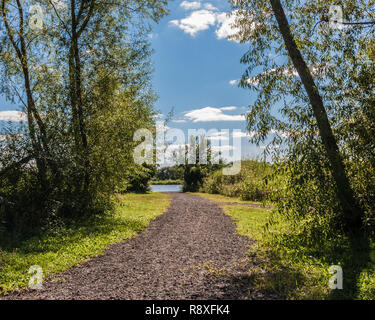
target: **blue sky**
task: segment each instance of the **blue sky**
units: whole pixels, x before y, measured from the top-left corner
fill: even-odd
[[[172,1],[169,5],[170,14],[162,19],[149,35],[152,46],[155,52],[152,58],[155,70],[153,78],[153,86],[159,97],[155,108],[165,115],[174,107],[174,119],[168,123],[169,127],[182,129],[187,133],[187,129],[241,129],[245,134],[246,130],[246,122],[243,116],[254,98],[250,91],[237,87],[237,81],[242,75],[246,66],[240,63],[240,59],[247,49],[247,45],[228,40],[227,36],[234,32],[231,26],[232,20],[225,15],[231,10],[228,0],[203,1],[196,0],[190,1]],[[242,157],[255,157],[261,153],[263,149],[250,144],[247,137],[242,138]],[[0,124],[3,117],[7,118],[3,111],[19,109],[0,96]]]
[[[155,69],[153,84],[159,98],[155,107],[165,115],[174,107],[174,120],[167,124],[170,127],[183,129],[186,133],[188,128],[196,129],[201,128],[208,130],[214,128],[219,129],[240,129],[246,133],[246,123],[242,115],[247,112],[249,106],[254,98],[249,90],[238,88],[236,80],[240,79],[246,67],[240,63],[240,59],[247,49],[247,45],[228,40],[226,36],[234,32],[231,26],[231,19],[225,15],[232,10],[228,1],[223,0],[209,1],[172,1],[169,6],[170,15],[164,18],[154,29],[150,36],[153,47],[155,51],[153,58]],[[263,150],[249,143],[248,138],[244,137],[242,143],[242,157],[255,157]]]

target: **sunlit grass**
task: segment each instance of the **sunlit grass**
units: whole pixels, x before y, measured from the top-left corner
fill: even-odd
[[[275,219],[271,210],[244,206],[226,205],[225,202],[246,203],[250,202],[220,195],[198,194],[208,199],[218,202],[226,214],[230,216],[236,224],[238,234],[257,240],[249,247],[248,254],[249,258],[261,262],[252,266],[249,272],[249,279],[252,286],[260,290],[274,294],[283,299],[329,299],[334,298],[343,299],[375,299],[375,246],[372,242],[372,259],[368,263],[368,267],[360,272],[357,282],[358,292],[355,293],[335,290],[330,290],[328,283],[330,278],[329,267],[333,264],[341,265],[343,257],[348,254],[347,239],[342,239],[342,252],[336,252],[327,246],[320,248],[314,252],[300,243],[295,239],[301,239],[305,235],[293,233],[285,220]],[[362,261],[353,261],[344,267],[344,277],[351,273]],[[361,259],[360,253],[356,259]],[[358,252],[362,249],[359,245]]]
[[[224,202],[222,203],[229,202],[234,203],[253,204],[261,204],[261,202],[256,202],[252,201],[242,200],[240,198],[234,197],[230,197],[219,194],[215,194],[203,193],[198,192],[196,193],[191,193],[197,195],[198,195],[212,201],[219,202]]]
[[[51,235],[35,238],[22,242],[18,248],[4,249],[0,251],[0,292],[19,289],[28,286],[29,278],[28,270],[33,264],[42,267],[44,278],[63,271],[91,258],[101,255],[110,245],[130,238],[149,224],[155,218],[167,210],[171,199],[167,194],[157,193],[135,194],[118,195],[114,212],[71,228],[56,231]]]

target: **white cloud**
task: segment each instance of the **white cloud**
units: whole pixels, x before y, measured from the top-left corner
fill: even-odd
[[[181,7],[186,10],[190,10],[199,9],[201,7],[201,3],[197,1],[193,1],[191,2],[187,1],[183,1],[180,5],[180,7]]]
[[[233,86],[237,84],[238,82],[238,80],[231,80],[230,79],[229,84]]]
[[[217,131],[218,132],[211,133],[207,138],[211,140],[211,141],[215,140],[228,141],[229,139],[229,134],[227,132]]]
[[[205,5],[204,3],[204,7],[208,10],[214,11],[219,9],[217,9],[217,8],[210,3],[206,3]]]
[[[179,20],[177,19],[169,21],[170,25],[175,26],[179,28],[189,35],[194,36],[199,32],[209,29],[210,26],[216,26],[215,34],[218,39],[226,39],[230,36],[238,32],[237,28],[233,27],[233,23],[235,22],[235,11],[230,14],[226,12],[215,12],[219,10],[210,3],[204,4],[204,9],[196,10],[194,9],[199,9],[202,5],[198,2],[192,2],[182,1],[181,6],[187,10],[189,9],[193,9],[196,11],[191,12],[188,16]],[[230,39],[232,41],[238,41]]]
[[[236,18],[234,13],[230,13],[230,14],[223,12],[225,13],[219,13],[217,16],[217,22],[218,28],[215,32],[216,35],[218,39],[229,39],[227,38],[239,32],[239,29],[233,26],[235,22]],[[233,41],[238,42],[237,40],[231,39],[229,40]]]
[[[237,107],[235,106],[228,106],[224,107],[221,107],[220,110],[225,111],[232,111],[237,109]]]
[[[175,119],[177,120],[172,120],[172,122],[177,123],[184,123],[187,121],[183,119]]]
[[[254,77],[246,79],[246,83],[254,86],[258,86],[262,77],[271,74],[281,73],[283,76],[292,77],[298,77],[299,75],[297,71],[294,67],[288,67],[284,65],[279,67],[268,70]],[[313,65],[315,66],[310,66],[309,68],[311,72],[314,77],[319,77],[323,76],[327,73],[327,69],[330,65]]]
[[[207,30],[210,26],[215,25],[216,21],[216,15],[212,11],[206,10],[199,10],[193,12],[187,17],[183,19],[179,20],[174,20],[170,21],[170,24],[176,26],[181,29],[186,33],[194,37],[199,31]]]
[[[251,138],[255,136],[256,135],[256,131],[247,132],[237,131],[233,131],[232,136],[234,138]],[[217,132],[212,134],[208,137],[212,140],[229,140],[229,135],[227,135],[227,133],[219,131]]]
[[[20,122],[27,121],[27,117],[25,113],[24,112],[16,111],[1,111],[0,114],[0,121],[15,122]]]
[[[220,108],[206,107],[205,108],[197,109],[192,110],[185,113],[185,117],[194,122],[200,122],[221,121],[244,121],[245,117],[242,115],[234,115],[224,114],[222,110]]]

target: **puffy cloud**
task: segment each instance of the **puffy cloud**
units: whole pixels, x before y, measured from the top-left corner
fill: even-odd
[[[215,25],[216,21],[216,16],[214,12],[207,10],[203,9],[203,10],[194,11],[187,17],[183,19],[179,20],[174,20],[170,21],[170,24],[176,26],[181,29],[186,33],[194,37],[199,31],[207,30],[210,26]]]
[[[235,14],[231,13],[228,13],[230,14],[223,12],[225,13],[219,13],[217,16],[217,22],[218,28],[215,32],[216,35],[218,39],[227,39],[231,36],[237,34],[240,30],[232,25],[235,23],[235,18],[236,20]],[[229,40],[233,41],[238,42],[237,40],[231,39]]]
[[[0,121],[15,122],[20,122],[27,121],[27,117],[25,113],[20,111],[1,111],[0,114]]]
[[[191,2],[187,1],[183,1],[180,5],[183,9],[188,10],[199,9],[201,7],[201,3],[197,1],[193,1]]]
[[[244,121],[246,116],[242,115],[233,115],[225,114],[221,108],[205,107],[204,108],[191,110],[186,112],[185,115],[186,118],[194,122],[194,123],[199,122],[222,121]]]
[[[238,29],[232,26],[235,21],[235,12],[230,13],[224,12],[215,12],[219,10],[210,3],[205,3],[202,10],[201,8],[201,3],[196,1],[192,2],[183,1],[180,6],[187,10],[194,10],[188,16],[179,20],[177,19],[169,21],[170,25],[175,26],[179,28],[189,35],[194,36],[199,32],[209,29],[210,26],[216,26],[215,34],[218,39],[226,39],[230,36],[236,34],[238,31]],[[201,10],[195,10],[196,9],[200,9]]]

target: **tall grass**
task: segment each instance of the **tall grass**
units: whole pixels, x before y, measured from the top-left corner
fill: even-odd
[[[203,184],[200,190],[202,192],[213,194],[219,194],[231,197],[239,197],[243,200],[258,201],[263,201],[272,197],[272,195],[276,193],[277,189],[277,185],[273,179],[270,179],[273,172],[273,166],[265,162],[261,162],[254,160],[243,160],[241,163],[241,170],[239,174],[235,175],[223,175],[221,170],[215,171],[203,180]]]

